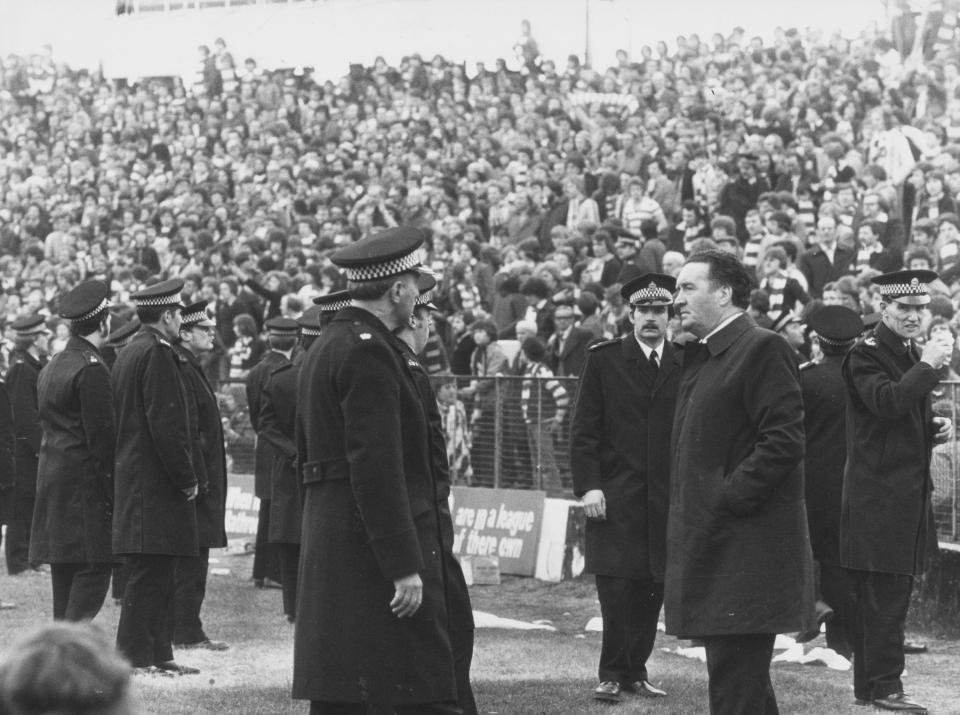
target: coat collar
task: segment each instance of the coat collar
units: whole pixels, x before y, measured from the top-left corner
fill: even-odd
[[[336,321],[344,321],[356,323],[362,323],[364,327],[376,332],[389,344],[402,353],[403,351],[403,344],[387,327],[383,322],[372,313],[362,308],[350,305],[343,308],[337,312],[333,320]]]
[[[711,356],[714,357],[720,354],[730,347],[745,331],[756,326],[754,319],[747,313],[743,312],[736,318],[725,326],[718,332],[708,338],[706,344]]]
[[[874,335],[876,339],[887,347],[898,356],[905,355],[908,351],[908,345],[888,327],[880,321],[874,329]]]
[[[97,356],[101,356],[101,351],[95,346],[83,337],[75,336],[71,336],[66,344],[65,349],[74,349],[84,351],[93,351]]]

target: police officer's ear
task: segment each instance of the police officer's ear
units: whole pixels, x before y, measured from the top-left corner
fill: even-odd
[[[104,339],[108,337],[111,332],[112,320],[112,315],[108,311],[98,328],[98,336]]]

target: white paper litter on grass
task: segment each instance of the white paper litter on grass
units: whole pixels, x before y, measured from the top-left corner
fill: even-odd
[[[832,649],[823,647],[815,647],[803,656],[799,662],[806,665],[825,666],[830,669],[841,671],[846,671],[850,669],[851,663],[848,659],[839,654]]]
[[[229,568],[213,568],[209,570],[211,575],[218,575],[220,576],[229,575],[231,572]]]
[[[601,617],[597,616],[590,619],[585,626],[584,630],[588,632],[602,632],[603,628],[603,623]]]
[[[486,612],[477,611],[473,611],[474,622],[475,628],[515,629],[518,630],[543,630],[555,632],[557,630],[554,626],[543,623],[530,623],[517,620],[500,617]]]
[[[706,653],[704,647],[681,647],[679,646],[674,649],[666,648],[661,648],[661,651],[700,661],[706,663]]]
[[[796,641],[793,637],[781,634],[777,634],[775,639],[774,650],[785,650],[790,649],[797,645]]]

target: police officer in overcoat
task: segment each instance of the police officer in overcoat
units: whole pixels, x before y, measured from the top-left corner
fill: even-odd
[[[181,359],[180,365],[192,421],[193,461],[198,481],[198,494],[196,500],[198,539],[198,553],[196,557],[182,557],[178,560],[175,573],[174,617],[173,642],[176,647],[222,651],[230,647],[223,641],[211,640],[205,632],[200,615],[206,592],[210,548],[224,548],[227,544],[224,519],[227,485],[227,474],[223,431],[217,397],[205,374],[200,361],[203,355],[213,349],[216,324],[211,316],[206,300],[187,305],[182,312],[179,343],[173,347]]]
[[[904,668],[904,629],[914,577],[922,573],[927,559],[938,547],[936,540],[928,538],[932,522],[930,462],[933,444],[950,440],[954,428],[948,418],[933,416],[930,393],[939,383],[938,371],[952,356],[951,341],[930,340],[920,350],[914,341],[922,332],[923,312],[930,299],[928,284],[938,277],[933,271],[902,271],[874,277],[882,296],[881,321],[847,354],[842,368],[846,388],[847,454],[840,526],[840,562],[854,580],[857,603],[857,626],[854,638],[854,689],[857,700],[883,709],[926,713],[926,709],[904,693],[901,676]]]
[[[37,402],[37,383],[40,371],[46,363],[48,332],[42,315],[34,315],[18,319],[10,325],[15,333],[15,346],[10,357],[10,366],[6,378],[12,408],[15,433],[16,480],[7,528],[5,549],[8,573],[15,576],[39,565],[29,562],[29,542],[36,491],[38,462],[42,433]]]
[[[277,368],[290,362],[296,345],[299,327],[294,319],[276,316],[266,322],[270,350],[265,352],[258,363],[249,372],[246,379],[246,393],[250,423],[257,435],[254,469],[254,495],[260,500],[253,569],[253,579],[257,587],[278,587],[281,580],[281,567],[278,549],[269,541],[271,502],[270,476],[274,465],[274,454],[271,444],[260,437],[259,416],[261,412],[261,398],[264,387],[272,372]]]
[[[276,549],[280,558],[283,612],[289,622],[295,622],[302,513],[296,439],[297,382],[304,353],[321,333],[320,318],[323,311],[331,315],[349,303],[349,296],[344,290],[315,299],[318,304],[310,307],[296,320],[300,329],[299,348],[293,362],[285,363],[274,369],[265,384],[260,397],[260,414],[258,420],[260,438],[272,447],[273,465],[270,473],[269,516],[268,540]]]
[[[170,278],[131,295],[143,327],[117,357],[112,374],[113,397],[117,427],[113,540],[114,555],[125,556],[127,579],[117,632],[117,646],[133,666],[145,672],[197,673],[197,669],[177,664],[173,659],[171,636],[176,559],[199,555],[196,503],[198,482],[193,460],[186,388],[183,381],[182,360],[171,344],[178,338],[181,320],[183,280]]]
[[[586,572],[594,574],[603,622],[603,637],[595,699],[617,702],[625,691],[648,697],[664,696],[665,692],[650,683],[645,664],[653,648],[663,595],[669,487],[671,427],[679,373],[677,354],[665,336],[675,283],[671,276],[649,273],[627,281],[620,292],[631,307],[632,333],[590,347],[580,383],[571,428],[571,465],[575,494],[583,500],[586,516]]]
[[[304,489],[300,582],[295,631],[293,697],[311,700],[311,713],[458,713],[452,651],[447,626],[447,601],[428,419],[400,343],[392,331],[409,320],[418,293],[417,280],[423,234],[419,229],[403,227],[385,230],[337,251],[331,260],[346,270],[352,305],[339,311],[305,356],[299,379],[298,453],[302,462]]]
[[[845,388],[841,368],[844,356],[863,330],[863,321],[854,311],[844,306],[832,305],[818,308],[808,317],[807,324],[815,334],[822,353],[822,360],[805,363],[799,366],[804,408],[805,457],[805,499],[812,552],[818,572],[819,596],[817,610],[826,620],[826,642],[828,647],[849,660],[852,656],[852,629],[855,617],[852,582],[847,572],[841,568],[839,555],[840,543],[839,531],[844,468],[847,456],[845,434]],[[819,627],[811,631],[815,638],[819,634]]]
[[[419,358],[427,344],[432,324],[432,311],[438,310],[431,300],[438,281],[433,273],[424,268],[418,280],[419,296],[409,323],[394,331],[405,345],[404,355],[412,373],[428,416],[431,442],[431,462],[438,491],[437,496],[445,577],[447,589],[448,625],[453,653],[457,688],[457,703],[465,715],[476,715],[477,708],[470,680],[474,641],[474,620],[468,588],[460,564],[453,551],[454,529],[449,505],[450,479],[445,437],[435,392],[428,375]]]
[[[109,372],[100,352],[110,332],[111,317],[108,285],[94,279],[80,284],[59,299],[60,316],[69,322],[70,337],[64,349],[41,370],[38,382],[38,408],[44,435],[40,450],[37,491],[30,546],[30,560],[51,565],[54,619],[76,621],[93,620],[102,606],[109,587],[112,564],[111,527],[113,508],[113,479],[116,433]]]
[[[5,382],[0,378],[0,524],[8,524],[14,493],[16,464],[15,459],[15,439],[12,412],[9,396]],[[15,604],[0,600],[0,610],[14,608]]]

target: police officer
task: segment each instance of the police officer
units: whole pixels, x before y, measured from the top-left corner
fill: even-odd
[[[952,342],[929,340],[920,351],[914,341],[922,334],[923,312],[930,299],[928,284],[939,276],[934,271],[902,271],[873,277],[881,292],[881,322],[845,356],[842,373],[846,387],[847,451],[840,528],[840,562],[853,578],[857,600],[857,626],[854,638],[854,689],[857,700],[883,709],[912,712],[927,711],[902,691],[904,626],[914,577],[923,572],[926,560],[937,548],[937,541],[930,538],[932,519],[930,462],[933,444],[950,440],[954,428],[948,418],[933,416],[930,393],[939,383],[937,371],[951,360]]]
[[[121,326],[113,330],[108,337],[106,343],[101,349],[101,353],[106,364],[111,369],[118,353],[122,349],[127,345],[140,328],[140,323],[138,319],[134,317]]]
[[[177,558],[198,556],[197,513],[195,503],[199,486],[193,463],[187,396],[182,374],[181,361],[172,344],[178,337],[181,320],[183,280],[170,278],[131,295],[143,326],[117,358],[112,374],[113,397],[117,424],[113,550],[116,555],[125,556],[127,579],[117,632],[117,647],[139,672],[186,674],[200,671],[174,662],[170,637]]]
[[[571,465],[575,494],[582,499],[587,518],[585,571],[594,573],[604,626],[595,699],[617,702],[624,691],[647,697],[661,697],[667,694],[650,683],[645,663],[652,651],[663,595],[668,504],[671,430],[679,373],[674,347],[665,339],[675,280],[667,275],[648,273],[624,283],[620,293],[631,307],[632,333],[591,347],[581,380],[571,427]]]
[[[202,368],[199,357],[213,349],[216,324],[210,315],[206,300],[184,307],[179,333],[180,341],[174,348],[183,359],[181,365],[190,413],[193,417],[193,462],[199,485],[196,501],[198,536],[198,556],[178,558],[175,575],[173,644],[177,647],[222,651],[229,647],[227,643],[210,639],[205,632],[199,615],[205,597],[210,548],[221,548],[227,545],[224,521],[227,484],[227,474],[223,432],[217,398]]]
[[[15,438],[11,405],[6,383],[0,378],[0,524],[8,524],[14,495],[16,462],[15,457]],[[12,603],[6,602],[0,599],[0,610],[10,609],[16,606]]]
[[[409,323],[394,332],[405,345],[404,355],[412,373],[428,417],[431,443],[431,464],[437,488],[437,498],[447,593],[450,638],[453,652],[457,689],[457,703],[465,715],[476,715],[477,709],[470,680],[470,672],[474,642],[474,623],[469,593],[460,563],[453,552],[454,532],[449,504],[450,479],[445,437],[435,392],[428,375],[418,356],[422,355],[430,336],[432,325],[432,311],[439,311],[431,301],[437,281],[433,273],[424,270],[418,280],[419,296]]]
[[[38,407],[44,435],[39,458],[37,495],[31,535],[30,559],[34,562],[51,564],[54,620],[91,621],[103,605],[109,586],[112,563],[111,533],[114,457],[116,435],[109,372],[99,352],[110,332],[109,289],[104,282],[92,280],[80,284],[59,299],[60,316],[69,322],[70,337],[64,349],[41,370],[38,383]]]
[[[22,318],[12,323],[11,327],[15,332],[15,346],[11,354],[10,367],[7,374],[7,386],[11,402],[16,443],[15,452],[17,477],[14,488],[11,513],[7,528],[6,555],[8,574],[17,575],[40,565],[29,562],[29,543],[36,491],[38,460],[42,436],[37,400],[37,383],[40,371],[46,363],[48,333],[43,316],[35,315]]]
[[[294,649],[293,697],[311,700],[311,713],[458,713],[452,653],[447,625],[447,602],[428,420],[400,342],[392,332],[410,319],[418,293],[417,281],[423,235],[419,229],[401,227],[382,231],[339,250],[331,259],[346,272],[352,305],[340,310],[305,356],[299,378],[298,453],[302,462],[304,489],[301,566]]]
[[[821,307],[808,317],[808,325],[814,332],[823,356],[819,362],[808,362],[799,367],[804,406],[805,460],[805,497],[812,552],[819,570],[819,589],[818,614],[826,623],[826,642],[828,647],[849,660],[852,656],[852,630],[855,618],[852,583],[846,571],[840,567],[839,548],[839,531],[844,468],[846,460],[845,389],[841,367],[843,359],[863,330],[863,321],[854,311],[844,306],[833,305]],[[817,628],[812,635],[820,635]]]
[[[349,304],[350,298],[345,290],[314,299],[315,304],[306,310],[297,320],[300,330],[299,350],[293,361],[276,368],[268,378],[261,395],[261,408],[258,420],[261,438],[272,447],[274,456],[270,479],[270,510],[268,540],[277,550],[280,557],[283,612],[289,622],[295,622],[302,512],[295,431],[297,403],[297,384],[303,355],[321,334],[322,315],[332,316],[337,310]]]
[[[254,488],[255,496],[260,500],[253,569],[254,586],[279,588],[281,579],[279,554],[276,548],[269,543],[270,487],[269,483],[274,457],[270,444],[259,436],[260,431],[258,419],[261,411],[261,397],[264,386],[273,370],[290,362],[296,345],[299,327],[294,319],[277,317],[266,321],[270,349],[249,372],[246,379],[246,391],[251,425],[258,436],[256,447],[254,472],[255,480]]]

